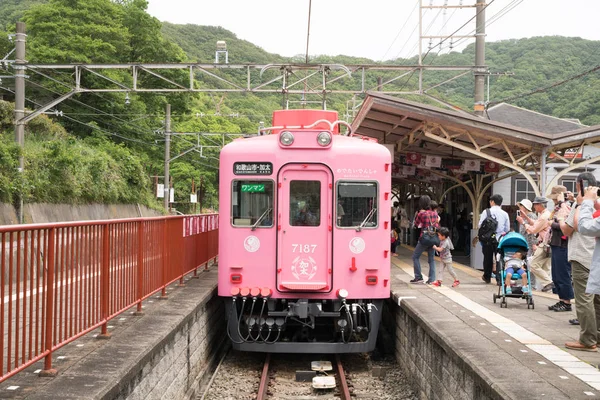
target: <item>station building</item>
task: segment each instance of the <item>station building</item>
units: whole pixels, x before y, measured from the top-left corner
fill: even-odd
[[[600,180],[600,126],[585,127],[577,120],[560,119],[503,103],[489,108],[484,118],[458,109],[449,110],[414,102],[375,92],[369,92],[352,124],[353,133],[376,138],[392,152],[394,163],[392,167],[392,185],[393,199],[405,204],[410,220],[415,213],[419,197],[426,194],[439,203],[444,204],[452,225],[462,213],[473,213],[470,238],[476,237],[480,213],[487,207],[489,197],[496,193],[503,196],[503,207],[514,222],[516,216],[517,202],[522,199],[548,195],[553,186],[561,184],[574,191],[576,175],[584,171],[592,171]],[[461,261],[475,268],[482,268],[481,247],[471,248],[471,258]],[[408,238],[416,244],[416,237]]]

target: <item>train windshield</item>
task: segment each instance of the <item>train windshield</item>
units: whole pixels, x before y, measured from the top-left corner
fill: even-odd
[[[375,228],[378,224],[378,212],[377,208],[378,200],[378,189],[377,182],[362,182],[340,181],[337,184],[337,197],[336,216],[337,226],[347,228]]]
[[[290,226],[308,226],[315,227],[320,226],[321,206],[321,181],[294,180],[290,182]]]
[[[273,181],[259,180],[236,180],[232,182],[232,212],[231,216],[233,226],[240,227],[264,228],[273,226],[273,199],[274,185]]]

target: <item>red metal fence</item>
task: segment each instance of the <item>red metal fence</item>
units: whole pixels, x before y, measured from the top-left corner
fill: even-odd
[[[134,305],[141,311],[143,300],[159,291],[164,295],[167,286],[177,280],[183,281],[185,275],[198,269],[217,256],[218,246],[218,214],[205,215],[147,218],[32,225],[0,226],[0,382],[45,357],[43,375],[52,375],[56,372],[52,368],[52,351],[101,326],[102,335],[107,336],[107,321]]]

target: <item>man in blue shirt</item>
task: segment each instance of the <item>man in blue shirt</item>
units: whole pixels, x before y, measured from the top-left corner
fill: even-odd
[[[495,218],[497,222],[496,235],[497,241],[502,236],[509,232],[509,215],[500,207],[503,200],[502,195],[496,194],[491,196],[489,201],[491,218]],[[492,243],[484,244],[482,242],[483,264],[484,273],[482,277],[482,280],[489,284],[491,280],[491,276],[497,248],[497,244]],[[487,216],[487,211],[484,209],[479,218],[479,229]],[[500,274],[496,273],[496,277],[497,283],[500,284]]]

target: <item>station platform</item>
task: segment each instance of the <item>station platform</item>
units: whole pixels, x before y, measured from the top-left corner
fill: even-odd
[[[556,312],[547,309],[559,300],[555,294],[533,291],[535,309],[528,309],[524,299],[507,298],[509,308],[500,308],[500,301],[494,304],[493,295],[498,289],[495,283],[487,284],[481,280],[483,272],[455,262],[454,267],[461,284],[452,289],[453,278],[445,272],[443,287],[437,287],[425,284],[412,284],[408,281],[413,278],[412,247],[402,245],[397,248],[398,256],[392,257],[392,297],[398,305],[404,303],[405,307],[415,318],[419,318],[423,331],[440,342],[447,351],[454,352],[468,364],[468,368],[473,370],[487,382],[494,393],[491,398],[537,399],[600,398],[600,353],[569,350],[564,347],[565,342],[579,340],[579,326],[572,325],[567,321],[576,317],[575,309],[571,312]],[[425,278],[429,268],[425,255],[421,259],[422,272]],[[440,279],[439,258],[436,257],[436,277]],[[453,394],[461,388],[440,388]],[[407,359],[419,357],[406,354]]]
[[[200,271],[196,277],[189,275],[185,277],[184,286],[176,282],[166,287],[167,298],[161,298],[160,291],[144,301],[143,315],[137,315],[135,306],[110,321],[108,327],[109,339],[99,339],[100,327],[55,351],[53,358],[53,367],[57,372],[56,377],[39,377],[44,365],[42,360],[0,383],[0,399],[48,400],[53,399],[80,400],[113,399],[194,398],[200,383],[188,380],[186,370],[190,369],[190,363],[195,362],[198,376],[210,369],[211,357],[215,356],[223,341],[223,331],[221,326],[213,322],[216,315],[219,320],[224,320],[221,316],[224,311],[220,301],[216,305],[217,268],[213,267],[207,270]],[[196,323],[207,328],[194,327]]]

